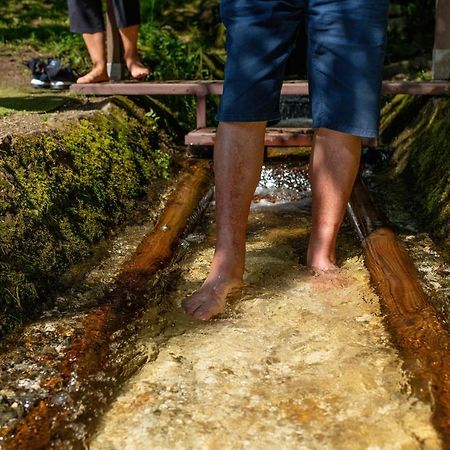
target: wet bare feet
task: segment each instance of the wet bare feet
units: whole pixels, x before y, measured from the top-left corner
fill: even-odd
[[[309,267],[310,278],[310,282],[313,289],[317,291],[325,291],[333,289],[339,289],[344,288],[348,286],[348,280],[343,273],[338,267],[333,265],[325,268]]]
[[[227,296],[233,292],[239,289],[243,286],[242,280],[232,278],[227,280],[221,279],[214,279],[210,281],[207,280],[199,289],[182,301],[182,307],[186,313],[196,319],[205,321],[223,312],[225,307]]]
[[[132,78],[137,80],[142,79],[148,76],[149,74],[149,69],[144,66],[139,60],[133,60],[127,62],[127,67],[130,74]]]
[[[99,66],[101,65],[97,66],[94,66],[90,72],[82,77],[78,78],[77,80],[77,84],[84,84],[104,82],[109,81],[109,77],[107,73],[106,68],[105,66]]]

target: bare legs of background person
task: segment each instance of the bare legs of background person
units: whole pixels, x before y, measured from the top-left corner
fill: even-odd
[[[137,42],[138,38],[139,26],[137,25],[119,29],[124,49],[124,57],[126,65],[131,76],[135,79],[140,79],[145,78],[149,74],[149,70],[141,62],[138,54],[137,47]]]
[[[227,295],[234,290],[242,286],[245,262],[245,249],[246,235],[250,205],[259,180],[263,161],[264,138],[266,122],[248,122],[244,123],[222,122],[218,128],[214,153],[216,217],[216,248],[209,274],[203,285],[190,296],[183,300],[182,305],[186,313],[197,319],[206,320],[223,311]]]
[[[263,146],[265,122],[251,123],[221,123],[218,130],[214,155],[216,186],[216,214],[217,234],[216,249],[209,275],[201,288],[182,301],[182,305],[185,311],[194,318],[206,320],[223,311],[227,295],[232,291],[242,286],[245,260],[245,243],[249,209],[260,175],[263,159]],[[327,129],[318,129],[315,134],[314,145],[310,165],[310,179],[313,191],[312,229],[307,254],[307,264],[312,270],[320,272],[322,277],[327,277],[326,273],[335,268],[336,258],[335,249],[337,236],[352,189],[359,165],[361,144],[359,138]]]
[[[92,68],[89,73],[82,77],[78,78],[77,83],[82,84],[100,82],[108,81],[109,79],[106,67],[105,32],[97,32],[95,33],[83,33],[82,35],[89,53],[92,63]]]
[[[90,72],[77,80],[77,83],[83,84],[90,83],[103,82],[109,80],[106,63],[105,32],[97,32],[95,33],[83,33],[83,37],[92,62],[92,68]],[[138,25],[128,27],[119,29],[124,49],[124,59],[131,76],[136,79],[140,79],[144,78],[149,74],[149,70],[143,66],[140,60],[137,49],[137,43],[139,27]]]

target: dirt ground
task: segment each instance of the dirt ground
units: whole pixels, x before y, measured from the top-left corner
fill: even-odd
[[[2,71],[2,75],[0,78],[0,89],[22,88],[26,88],[30,86],[30,81],[31,79],[30,72],[25,64],[29,60],[33,58],[38,58],[43,56],[38,52],[28,49],[18,49],[8,46],[0,45],[0,66]]]

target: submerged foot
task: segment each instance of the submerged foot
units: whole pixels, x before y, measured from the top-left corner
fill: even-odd
[[[127,62],[127,67],[130,74],[132,78],[137,80],[142,79],[148,76],[149,74],[149,69],[144,66],[139,60],[134,60]]]
[[[239,289],[243,286],[242,280],[231,278],[227,280],[221,279],[217,279],[210,281],[207,280],[201,287],[191,295],[185,298],[182,302],[182,307],[186,313],[196,319],[205,321],[223,312],[225,307],[227,297],[233,292]]]
[[[324,291],[332,289],[337,289],[344,288],[348,286],[348,279],[343,273],[337,266],[333,265],[334,266],[328,266],[324,268],[314,267],[309,267],[310,283],[313,289],[317,291]]]
[[[77,84],[84,84],[104,82],[109,81],[109,77],[106,70],[106,67],[98,66],[100,67],[93,67],[91,71],[87,74],[77,79]]]

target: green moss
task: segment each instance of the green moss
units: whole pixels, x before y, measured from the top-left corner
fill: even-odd
[[[388,142],[398,135],[408,124],[416,118],[418,113],[426,102],[426,97],[420,96],[398,95],[385,104],[382,110],[381,116],[382,118],[380,126],[380,134],[383,141]]]
[[[159,129],[156,117],[151,118],[130,104],[125,108],[113,104],[104,112],[99,112],[87,119],[70,122],[62,129],[16,137],[4,142],[0,148],[0,295],[2,299],[0,317],[18,318],[38,310],[44,301],[59,284],[61,277],[70,265],[89,255],[91,245],[106,234],[111,227],[124,221],[139,200],[145,196],[149,185],[155,179],[168,177],[170,159],[167,136]],[[128,101],[119,99],[115,102],[123,106]]]
[[[403,176],[411,187],[411,191],[420,206],[423,216],[423,221],[430,231],[450,245],[450,97],[436,97],[423,101],[421,107],[417,110],[418,101],[394,99],[392,109],[396,111],[396,123],[403,123],[403,127],[397,127],[398,135],[392,142],[394,153],[392,159],[392,176]],[[414,104],[416,113],[412,117],[410,107]],[[397,105],[402,104],[404,109]]]

